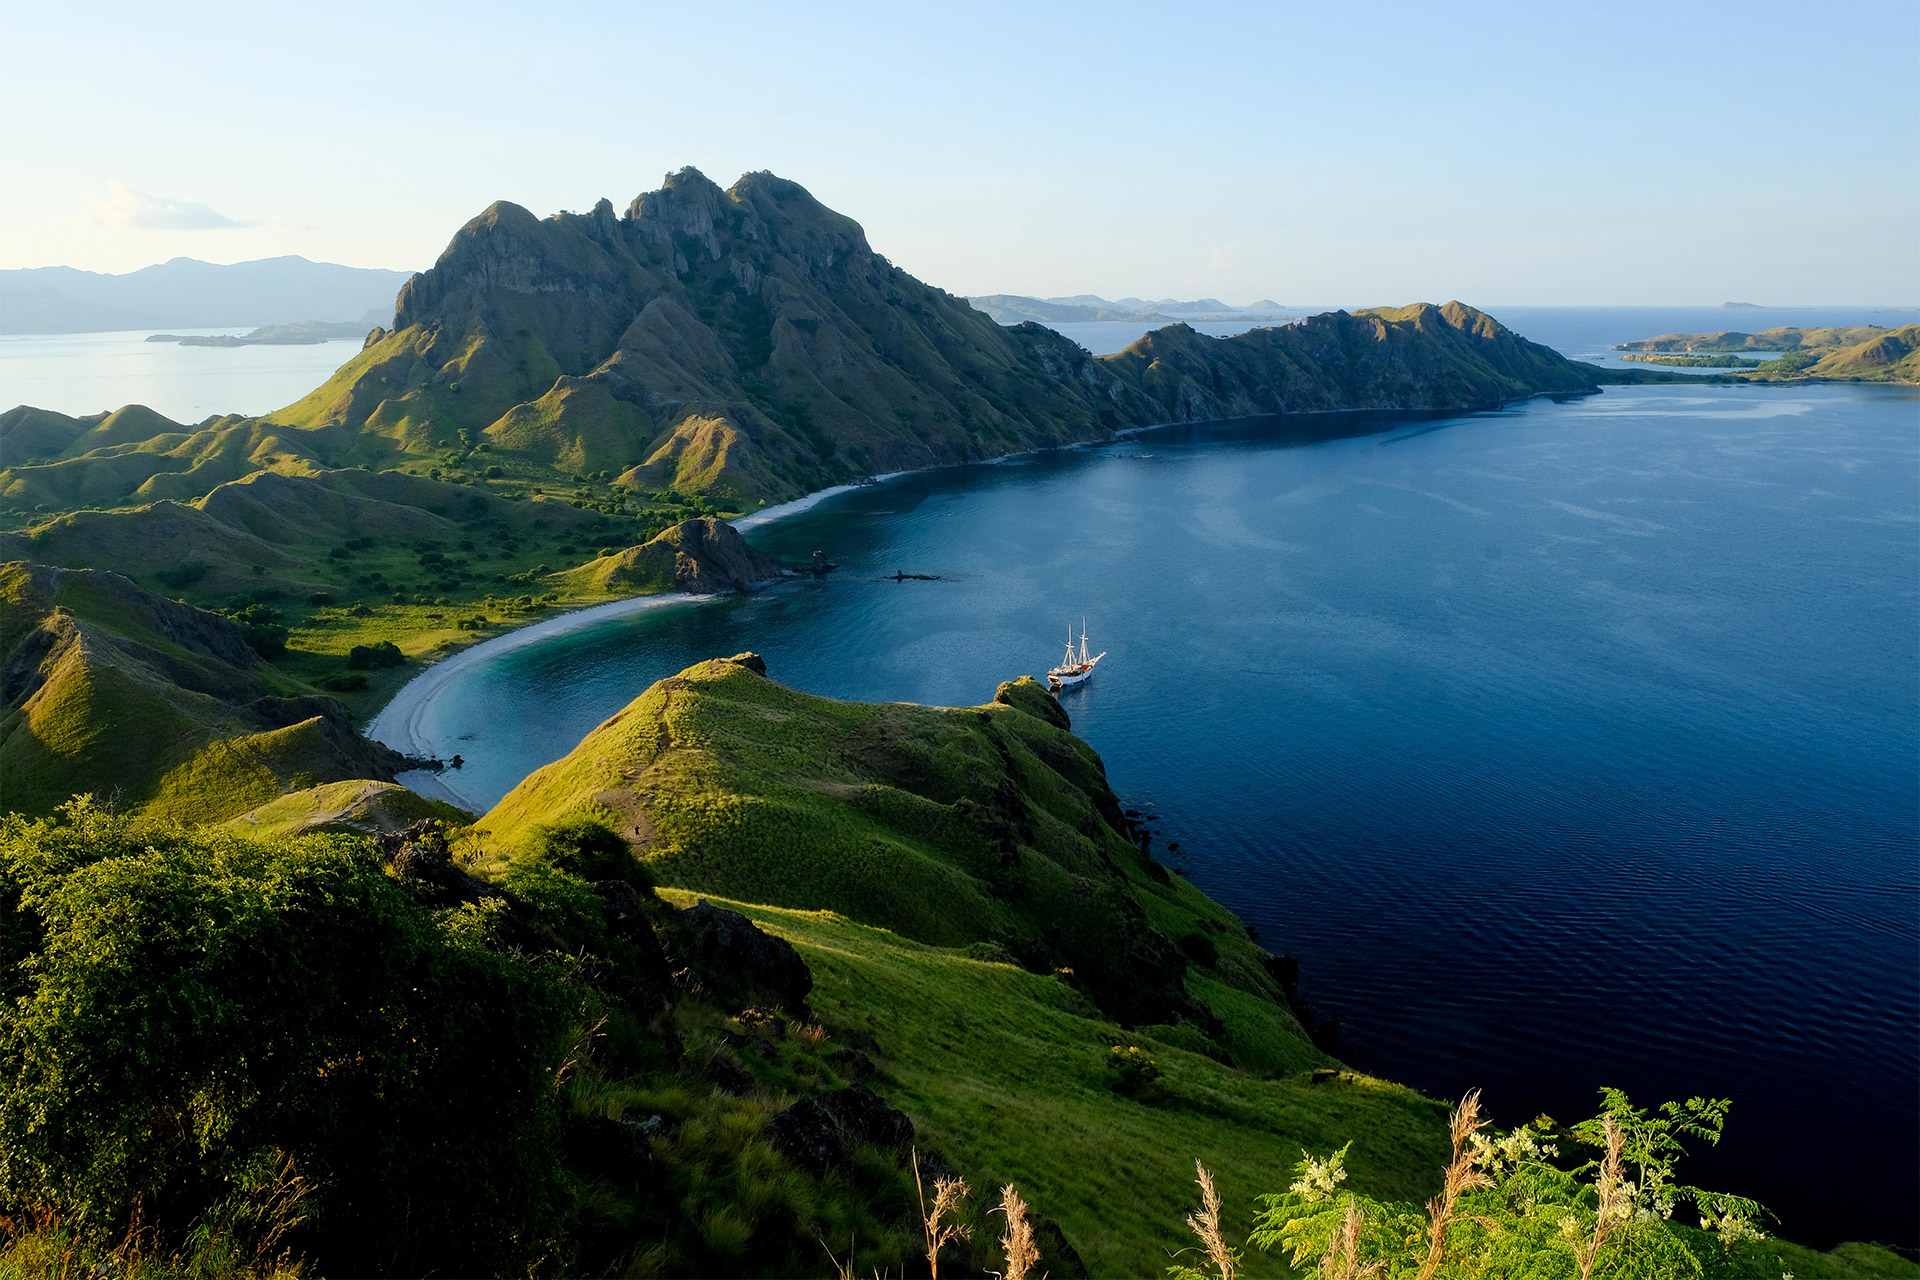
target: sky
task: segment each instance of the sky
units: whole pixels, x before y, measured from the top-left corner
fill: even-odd
[[[118,273],[180,255],[223,263],[288,253],[351,265],[426,269],[458,226],[500,198],[544,215],[610,198],[618,208],[687,164],[725,185],[749,169],[779,172],[863,224],[874,247],[917,276],[957,293],[1102,294],[1355,306],[1457,298],[1483,305],[1920,304],[1920,137],[1911,111],[1920,62],[1920,2],[1566,3],[856,3],[118,5],[1,1],[0,268],[63,265]]]

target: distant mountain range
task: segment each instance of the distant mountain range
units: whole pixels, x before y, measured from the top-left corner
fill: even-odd
[[[1133,297],[1110,300],[1088,294],[1047,298],[1001,294],[967,297],[968,303],[1005,326],[1031,321],[1042,324],[1112,321],[1161,323],[1222,321],[1256,319],[1287,320],[1302,314],[1265,299],[1239,308],[1210,297],[1186,301],[1170,298],[1151,301]]]
[[[0,271],[0,333],[78,333],[150,328],[197,328],[274,325],[302,321],[382,323],[391,315],[394,297],[411,272],[349,267],[289,255],[227,265],[182,258],[117,276],[58,266]]]

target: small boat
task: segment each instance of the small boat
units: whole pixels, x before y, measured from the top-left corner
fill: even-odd
[[[1047,673],[1048,688],[1055,692],[1081,684],[1090,678],[1096,665],[1105,656],[1105,652],[1089,657],[1084,621],[1076,651],[1072,630],[1069,626],[1064,659]]]

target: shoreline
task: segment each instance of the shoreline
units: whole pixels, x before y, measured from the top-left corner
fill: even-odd
[[[427,706],[454,677],[487,658],[606,621],[670,604],[701,602],[718,598],[684,593],[657,593],[628,597],[570,610],[432,658],[369,719],[361,732],[367,737],[415,759],[439,759],[438,751],[421,736],[421,721]],[[1001,465],[1017,459],[1051,452],[1084,451],[1125,441],[1135,441],[1147,433],[1292,419],[1357,427],[1377,423],[1381,432],[1396,424],[1498,411],[1508,405],[1555,394],[1539,392],[1487,406],[1438,410],[1406,409],[1344,409],[1298,411],[1287,414],[1254,414],[1192,422],[1170,422],[1113,431],[1107,439],[1078,441],[1048,448],[1016,451],[976,462],[951,463],[879,474],[860,481],[831,486],[726,522],[742,534],[810,510],[830,498],[911,475],[963,467]],[[396,782],[424,796],[470,810],[475,802],[447,784],[444,771],[421,769],[396,773]],[[1373,432],[1336,430],[1301,434],[1297,443],[1306,444]],[[1581,397],[1604,393],[1598,386]]]
[[[485,660],[563,634],[597,625],[602,621],[668,605],[697,602],[716,598],[686,593],[657,593],[629,597],[570,611],[517,628],[430,661],[421,672],[402,685],[361,731],[366,737],[416,759],[437,759],[439,753],[423,738],[421,720],[429,704],[454,677]],[[468,808],[473,802],[445,784],[436,770],[404,770],[395,780],[420,794]]]

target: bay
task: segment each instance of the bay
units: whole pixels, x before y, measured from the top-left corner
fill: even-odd
[[[145,342],[150,330],[97,333],[0,335],[0,410],[23,404],[74,416],[110,411],[129,404],[142,404],[183,425],[197,423],[209,416],[232,413],[259,415],[290,405],[327,380],[338,367],[362,349],[360,340],[293,345],[251,345],[223,348]],[[170,330],[184,336],[242,335],[252,330],[245,327]]]
[[[783,683],[835,697],[963,704],[987,700],[999,680],[1050,666],[1065,627],[1083,620],[1107,658],[1093,682],[1062,699],[1128,805],[1158,814],[1162,855],[1302,963],[1304,994],[1343,1021],[1343,1058],[1449,1098],[1477,1085],[1501,1121],[1589,1115],[1601,1084],[1628,1088],[1642,1104],[1697,1094],[1734,1098],[1729,1138],[1690,1164],[1693,1179],[1756,1196],[1779,1210],[1790,1238],[1915,1241],[1920,1078],[1920,393],[1895,387],[1614,387],[1601,396],[1404,425],[1373,436],[1297,446],[1260,421],[1160,430],[1130,442],[896,478],[752,531],[757,545],[792,564],[826,549],[841,571],[752,596],[665,605],[468,663],[414,719],[431,747],[469,762],[444,780],[481,809],[656,680],[702,658],[754,649]]]

